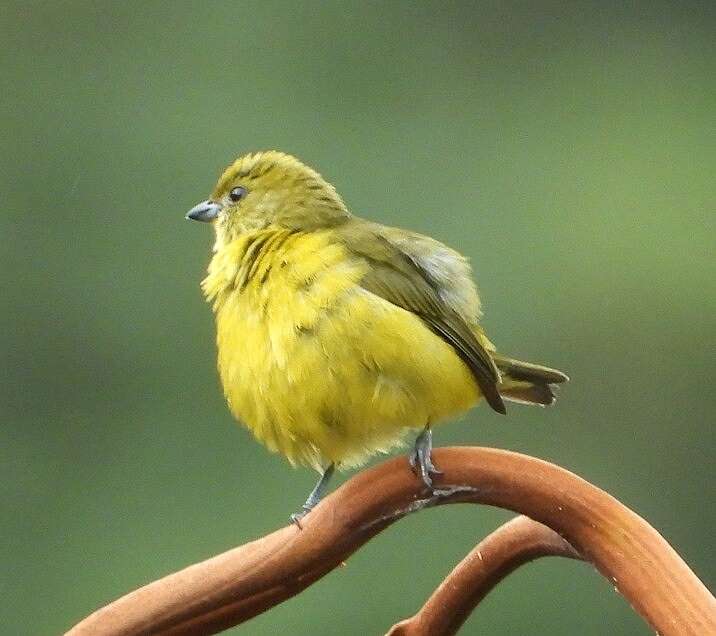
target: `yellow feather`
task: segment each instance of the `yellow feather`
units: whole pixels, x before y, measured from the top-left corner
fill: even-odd
[[[498,366],[479,366],[485,358],[492,364],[494,348],[477,323],[480,314],[479,301],[465,258],[428,237],[368,223],[350,215],[337,191],[317,173],[287,154],[268,152],[244,156],[226,169],[209,200],[195,209],[198,220],[212,220],[216,231],[215,251],[202,287],[216,314],[219,373],[232,414],[271,450],[284,454],[290,462],[321,468],[332,462],[343,467],[359,465],[374,453],[387,450],[399,443],[407,429],[419,429],[466,411],[481,398],[478,380],[500,383]],[[499,363],[519,382],[558,377],[548,369],[502,358]],[[516,398],[529,399],[531,395],[523,390]]]
[[[215,300],[220,375],[232,413],[266,446],[285,455],[291,462],[319,467],[331,461],[347,467],[359,464],[375,452],[387,450],[399,442],[406,427],[418,428],[468,409],[478,399],[477,387],[469,372],[452,348],[426,328],[419,318],[361,289],[358,285],[367,264],[349,260],[345,250],[331,240],[330,231],[290,236],[278,249],[263,256],[270,273],[262,285],[256,275],[242,291],[235,287],[241,271],[248,266],[244,260],[247,246],[267,233],[281,233],[274,229],[248,234],[228,245],[214,256],[203,285],[207,296]]]

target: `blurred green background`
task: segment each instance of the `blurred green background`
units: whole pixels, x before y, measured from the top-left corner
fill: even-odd
[[[712,2],[592,2],[369,3],[217,2],[4,2],[0,19],[3,213],[0,217],[2,271],[0,479],[0,634],[57,634],[96,608],[139,585],[282,526],[315,481],[310,470],[293,470],[232,423],[217,382],[212,316],[199,291],[212,239],[209,227],[183,221],[184,211],[207,196],[220,170],[238,154],[273,147],[296,154],[332,180],[353,210],[370,218],[431,234],[471,256],[485,301],[487,330],[505,352],[564,368],[573,378],[551,411],[513,407],[507,421],[482,408],[437,431],[436,443],[493,445],[533,454],[571,469],[620,498],[658,528],[710,587],[716,582],[714,551],[714,372],[716,144],[716,11]],[[414,515],[391,528],[311,589],[235,631],[243,634],[379,634],[414,610],[475,542],[512,515],[498,510],[455,505]],[[650,631],[606,581],[584,564],[545,559],[514,574],[480,605],[463,633],[646,634]]]

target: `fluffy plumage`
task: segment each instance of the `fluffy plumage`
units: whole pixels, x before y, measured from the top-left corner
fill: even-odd
[[[551,384],[567,381],[561,372],[499,356],[479,325],[480,303],[466,258],[429,237],[372,223],[351,214],[334,188],[316,172],[287,154],[271,151],[243,156],[226,169],[210,198],[193,218],[212,221],[216,231],[215,251],[202,287],[216,314],[219,373],[231,411],[269,449],[283,453],[290,461],[320,468],[326,465],[353,466],[401,441],[405,429],[419,429],[464,412],[484,397],[493,409],[505,413],[503,399],[544,405],[553,402]]]

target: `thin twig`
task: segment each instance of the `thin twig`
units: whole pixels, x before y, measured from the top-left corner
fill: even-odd
[[[558,556],[576,559],[582,559],[571,545],[551,529],[524,516],[518,516],[500,527],[482,541],[452,570],[418,612],[413,616],[398,623],[389,631],[387,636],[451,636],[456,633],[482,599],[502,580],[521,565],[544,556]]]
[[[406,514],[430,506],[459,502],[479,503],[506,508],[526,515],[554,529],[609,580],[656,631],[663,635],[716,635],[716,600],[666,541],[648,523],[606,493],[564,469],[534,458],[497,449],[463,447],[436,449],[432,457],[444,474],[436,479],[437,492],[427,492],[403,458],[396,458],[357,474],[303,519],[303,531],[293,525],[146,585],[90,615],[67,633],[73,636],[133,636],[141,634],[210,634],[240,623],[294,595],[337,566],[373,536]]]

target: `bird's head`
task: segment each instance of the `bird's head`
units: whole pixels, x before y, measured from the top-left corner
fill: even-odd
[[[275,151],[266,151],[246,155],[239,158],[226,169],[219,179],[210,199],[199,203],[186,214],[187,219],[214,223],[218,246],[227,243],[244,233],[272,226],[298,230],[309,230],[336,225],[351,217],[345,205],[333,186],[326,181],[315,171],[290,155]]]

